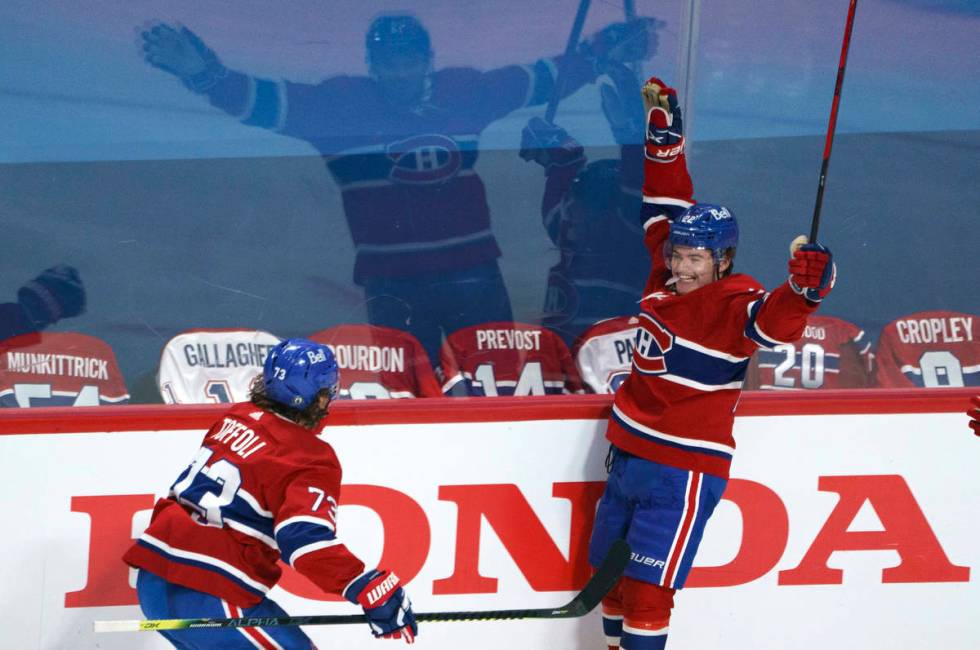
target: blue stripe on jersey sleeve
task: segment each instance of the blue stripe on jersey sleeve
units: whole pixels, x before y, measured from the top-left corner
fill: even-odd
[[[291,564],[292,556],[298,549],[317,542],[336,540],[336,536],[333,530],[327,526],[310,522],[299,521],[285,526],[276,532],[276,540],[283,558],[287,563]]]

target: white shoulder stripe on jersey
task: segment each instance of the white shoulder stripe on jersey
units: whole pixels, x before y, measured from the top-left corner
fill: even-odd
[[[690,447],[698,447],[722,452],[728,454],[733,455],[735,451],[733,447],[719,443],[691,438],[676,436],[664,433],[642,424],[629,417],[614,403],[612,408],[616,415],[631,427],[651,437],[659,438],[667,441]]]
[[[253,579],[239,569],[219,559],[203,554],[175,548],[156,538],[144,532],[139,539],[173,556],[208,564],[232,575],[237,579],[263,594],[268,593],[269,587]]]
[[[335,531],[335,527],[333,523],[325,519],[306,515],[301,515],[288,518],[279,523],[274,529],[274,533],[278,534],[283,527],[296,523],[311,523],[323,526],[332,531]]]
[[[643,227],[644,232],[652,225],[661,221],[666,221],[669,219],[664,215],[658,215],[651,218],[644,222]]]
[[[296,560],[309,553],[326,548],[332,547],[344,543],[339,539],[335,539],[331,540],[322,540],[297,548],[286,560],[289,565],[293,566]]]
[[[273,519],[274,515],[273,513],[261,507],[258,501],[255,497],[245,490],[240,488],[237,493],[257,514],[270,519]]]
[[[678,336],[674,336],[674,342],[683,347],[714,357],[735,363],[746,361],[750,357],[744,357],[732,355],[724,352],[706,347]]]

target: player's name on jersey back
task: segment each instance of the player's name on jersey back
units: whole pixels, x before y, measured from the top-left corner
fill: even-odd
[[[100,358],[51,353],[39,353],[8,351],[6,355],[6,368],[7,372],[41,375],[53,375],[91,379],[109,380],[108,361]]]
[[[532,331],[504,329],[478,329],[474,332],[478,350],[508,349],[523,350],[541,350],[541,330]]]
[[[900,319],[895,322],[896,331],[901,342],[909,344],[953,343],[973,341],[973,316],[950,316],[948,317],[935,317],[916,319]]]
[[[251,367],[262,367],[267,355],[275,345],[243,342],[229,342],[227,343],[187,343],[181,346],[181,352],[188,367],[222,368]]]
[[[333,351],[338,365],[343,370],[363,370],[377,372],[404,372],[406,367],[405,362],[405,348],[400,346],[382,346],[342,344],[330,343],[329,345]]]

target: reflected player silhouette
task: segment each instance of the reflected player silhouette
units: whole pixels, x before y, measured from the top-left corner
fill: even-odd
[[[492,122],[521,107],[542,104],[551,96],[560,67],[566,96],[588,83],[609,63],[634,56],[633,44],[644,40],[650,22],[641,20],[612,25],[591,36],[576,53],[543,59],[529,65],[511,65],[487,71],[470,68],[434,69],[434,53],[428,32],[416,16],[403,14],[378,16],[370,25],[365,40],[368,76],[339,75],[314,84],[267,80],[226,68],[201,38],[186,27],[157,23],[142,31],[142,54],[149,64],[177,76],[190,91],[206,96],[211,104],[245,123],[309,142],[321,155],[342,193],[343,205],[356,252],[353,280],[364,288],[370,323],[406,330],[418,337],[435,365],[443,334],[481,322],[512,320],[510,301],[496,260],[502,254],[493,235],[484,184],[475,171],[480,133]]]

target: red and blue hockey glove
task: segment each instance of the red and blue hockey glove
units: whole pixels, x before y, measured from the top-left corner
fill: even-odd
[[[583,156],[583,147],[562,128],[550,123],[539,117],[533,117],[522,131],[520,157],[527,161],[533,160],[539,164],[547,170],[553,166],[563,167],[580,161]]]
[[[972,408],[966,412],[971,418],[970,425],[975,435],[980,436],[980,395],[972,397]]]
[[[396,575],[386,570],[375,569],[365,573],[350,584],[342,595],[350,601],[362,606],[373,635],[377,638],[404,638],[407,643],[412,644],[419,631],[411,605]]]
[[[38,328],[42,328],[63,318],[74,317],[84,312],[86,304],[86,293],[78,272],[75,268],[65,265],[58,265],[44,271],[36,278],[27,283],[18,290],[18,301],[30,321]]]
[[[804,244],[795,250],[789,262],[789,284],[793,291],[814,303],[819,303],[832,289],[836,280],[836,266],[833,262],[832,255],[829,249],[819,244]]]
[[[179,77],[186,87],[196,93],[204,93],[227,75],[227,70],[220,62],[217,56],[195,33],[183,26],[177,28],[164,23],[154,23],[141,31],[143,57],[151,65]]]
[[[645,155],[648,160],[664,163],[673,162],[684,150],[683,122],[675,90],[656,77],[651,77],[642,88],[642,93],[646,117],[646,138]]]

